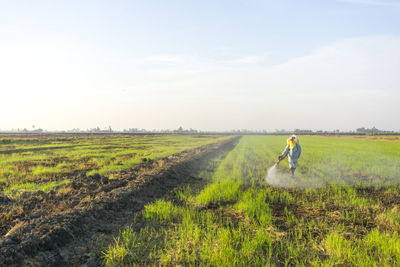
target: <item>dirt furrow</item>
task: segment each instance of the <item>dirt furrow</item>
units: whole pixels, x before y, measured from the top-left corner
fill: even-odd
[[[64,194],[60,194],[55,191],[47,193],[40,192],[22,195],[20,199],[15,200],[4,197],[0,201],[0,210],[2,214],[0,229],[2,236],[0,240],[0,266],[16,265],[33,266],[82,266],[97,266],[99,262],[91,252],[105,245],[104,243],[117,233],[120,228],[130,223],[134,213],[142,210],[145,204],[163,196],[175,188],[188,183],[192,183],[199,179],[195,175],[215,157],[221,153],[229,151],[236,145],[239,137],[234,137],[228,140],[186,151],[155,161],[144,159],[142,164],[133,169],[121,171],[115,174],[112,179],[99,175],[89,176],[81,175],[74,177],[69,185],[63,187]]]

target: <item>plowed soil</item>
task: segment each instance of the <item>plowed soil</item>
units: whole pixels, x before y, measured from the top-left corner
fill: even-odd
[[[108,240],[117,234],[119,229],[129,224],[134,214],[142,210],[146,204],[164,196],[173,190],[186,184],[198,182],[196,174],[218,155],[231,150],[236,144],[240,137],[234,137],[228,140],[179,153],[156,161],[144,159],[142,163],[134,169],[124,170],[114,174],[112,179],[98,175],[88,176],[81,174],[71,178],[71,184],[61,186],[55,190],[48,193],[40,192],[22,194],[20,198],[12,199],[4,196],[0,198],[0,266],[97,266],[101,264],[100,259],[93,253],[104,247]]]

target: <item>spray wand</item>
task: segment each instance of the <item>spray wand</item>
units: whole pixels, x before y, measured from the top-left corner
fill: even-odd
[[[281,161],[287,157],[288,153],[283,156],[279,156],[279,160],[274,164],[275,167],[279,165]]]

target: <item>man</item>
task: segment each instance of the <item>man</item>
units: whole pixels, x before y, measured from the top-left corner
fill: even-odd
[[[289,165],[291,172],[291,177],[294,178],[294,173],[297,166],[297,162],[302,152],[301,147],[299,143],[299,139],[294,135],[293,135],[288,139],[287,140],[287,145],[285,149],[282,153],[278,158],[279,160],[283,159],[287,154],[288,156]]]

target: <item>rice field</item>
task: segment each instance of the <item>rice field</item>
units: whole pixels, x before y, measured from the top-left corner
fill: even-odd
[[[294,179],[290,178],[286,160],[278,168],[280,182],[273,185],[266,183],[267,171],[276,161],[286,144],[286,136],[244,136],[233,150],[210,163],[210,167],[197,175],[208,181],[205,186],[192,185],[176,191],[173,195],[146,205],[141,213],[134,216],[131,226],[121,230],[115,241],[104,250],[101,257],[106,266],[136,265],[235,266],[395,266],[400,265],[400,142],[390,140],[355,138],[333,138],[313,136],[300,136],[303,153]]]
[[[112,176],[112,172],[125,169],[131,168],[142,162],[143,159],[155,159],[168,156],[179,152],[222,140],[227,137],[206,135],[200,136],[148,135],[60,135],[12,136],[0,136],[0,190],[7,194],[13,194],[24,191],[36,191],[40,190],[46,192],[59,185],[69,183],[69,177],[79,174],[106,174]]]

